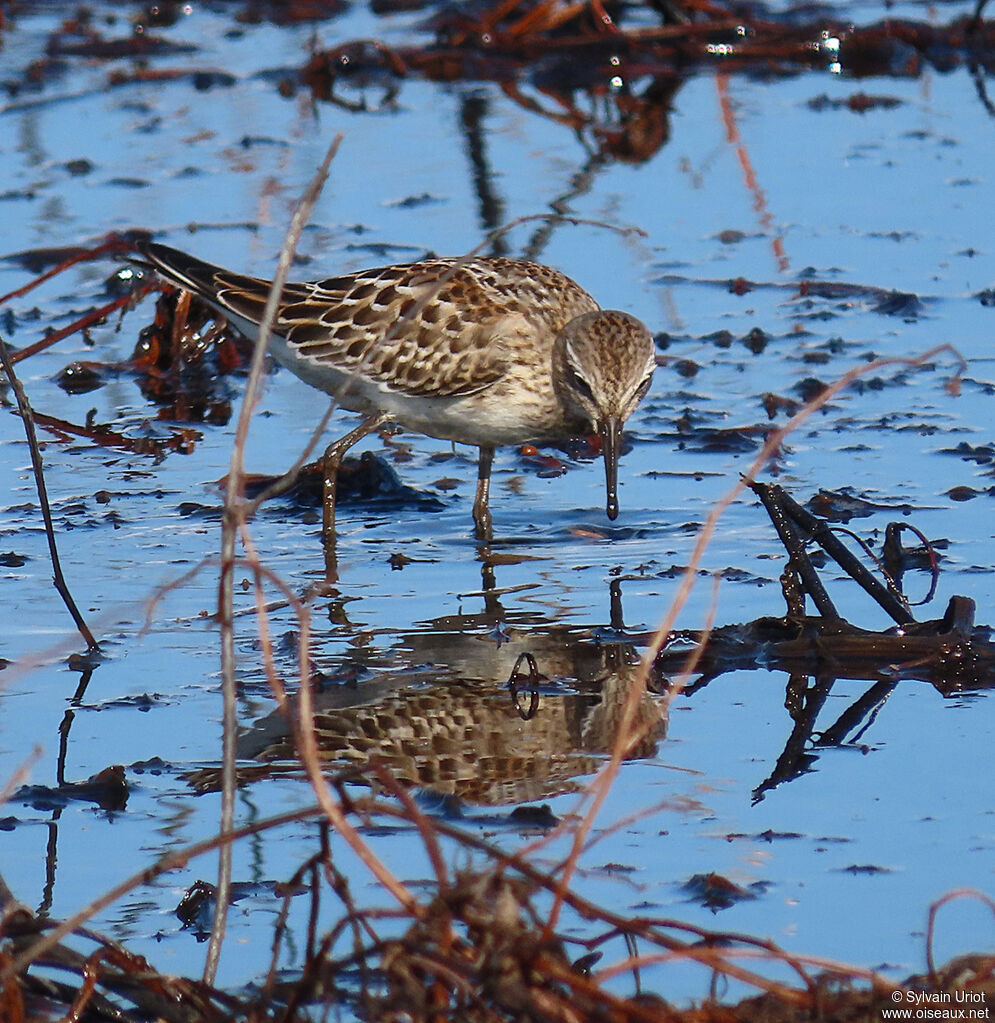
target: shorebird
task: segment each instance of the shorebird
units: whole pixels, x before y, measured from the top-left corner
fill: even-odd
[[[269,342],[273,356],[302,380],[333,396],[340,406],[364,416],[359,425],[329,447],[325,455],[325,544],[334,536],[335,479],[343,455],[357,441],[390,421],[421,434],[479,447],[478,480],[472,514],[478,539],[492,539],[489,486],[495,447],[599,434],[603,448],[609,520],[618,517],[617,474],[623,426],[649,389],[656,362],[652,337],[642,322],[625,312],[601,310],[593,297],[566,275],[543,265],[504,258],[436,258],[285,286]],[[270,284],[211,264],[162,244],[144,243],[138,251],[167,283],[198,295],[250,339],[256,339]]]

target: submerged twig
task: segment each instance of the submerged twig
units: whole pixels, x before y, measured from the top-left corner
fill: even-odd
[[[73,255],[63,260],[28,283],[0,297],[0,305],[4,305],[12,299],[21,297],[48,280],[53,278],[76,264],[104,257],[109,254],[125,253],[131,249],[133,241],[126,237],[111,232],[99,245],[92,248],[75,251]],[[18,354],[20,358],[26,357],[23,352]]]
[[[120,309],[126,309],[139,298],[151,290],[151,286],[145,284],[138,291],[123,295],[102,306],[92,310],[60,330],[52,331],[36,342],[21,349],[12,355],[11,362],[15,364],[53,346],[63,339],[97,324],[103,323],[110,314]]]
[[[37,437],[32,409],[22,385],[16,375],[6,341],[0,336],[0,360],[15,395],[29,448],[33,472],[46,534],[53,571],[53,582],[85,642],[89,653],[99,653],[99,646],[72,597],[62,571],[44,476],[43,463]]]
[[[801,506],[779,486],[770,487],[751,481],[749,487],[768,505],[768,500],[764,500],[763,491],[767,492],[793,522],[799,526],[861,586],[897,624],[904,625],[914,620],[906,600],[874,576],[835,535],[826,522]]]
[[[838,620],[840,616],[817,574],[810,560],[804,553],[801,540],[785,507],[784,500],[787,496],[782,488],[754,482],[749,486],[760,499],[789,555],[788,571],[797,572],[805,589],[812,598],[819,612],[824,618]]]

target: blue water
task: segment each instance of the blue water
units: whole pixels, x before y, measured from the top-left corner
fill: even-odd
[[[233,70],[237,84],[201,93],[186,79],[106,88],[109,65],[70,58],[65,72],[0,104],[3,251],[89,243],[110,231],[145,226],[165,242],[253,274],[271,273],[291,211],[336,132],[345,137],[300,249],[299,275],[319,277],[383,262],[467,251],[486,236],[460,111],[479,100],[489,182],[505,220],[547,212],[561,198],[571,215],[645,232],[641,238],[596,226],[558,224],[536,255],[584,284],[606,306],[626,308],[672,339],[664,354],[700,365],[690,380],[666,364],[630,425],[633,445],[622,464],[621,518],[608,529],[600,464],[575,463],[559,478],[542,478],[513,450],[498,453],[492,498],[508,627],[537,645],[554,625],[596,630],[609,624],[609,579],[620,573],[626,626],[653,630],[678,588],[671,567],[687,564],[698,525],[754,454],[675,443],[676,422],[686,410],[715,429],[764,427],[763,393],[791,396],[807,376],[830,380],[873,357],[907,357],[950,342],[969,363],[960,397],[945,391],[956,361],[944,354],[927,370],[878,369],[884,387],[843,394],[790,438],[776,478],[799,498],[846,487],[881,505],[911,504],[910,520],[932,538],[949,538],[938,595],[921,617],[940,617],[951,594],[972,596],[987,623],[994,593],[990,496],[955,502],[952,487],[990,487],[990,468],[942,452],[960,443],[991,444],[993,310],[973,296],[993,284],[991,122],[966,71],[878,81],[814,72],[782,78],[698,75],[674,91],[667,144],[640,165],[591,161],[592,137],[518,106],[492,83],[438,85],[409,78],[386,108],[377,82],[344,94],[368,103],[362,114],[279,94],[267,70],[301,65],[312,29],[246,26],[233,38],[225,15],[198,7],[162,36],[198,45],[194,54],[154,59],[153,67]],[[856,747],[818,751],[811,771],[751,802],[791,731],[781,674],[743,670],[675,701],[656,756],[626,765],[598,824],[636,817],[585,853],[579,891],[614,908],[650,904],[657,915],[770,938],[790,950],[905,974],[923,968],[929,903],[957,886],[992,890],[993,817],[990,762],[995,716],[986,694],[945,699],[923,682],[901,682]],[[11,801],[4,810],[20,823],[0,836],[3,876],[20,900],[64,917],[127,874],[217,829],[217,796],[194,794],[182,772],[218,762],[220,708],[215,566],[208,565],[175,589],[160,590],[218,552],[218,520],[180,510],[185,501],[216,507],[235,429],[201,423],[195,451],[159,462],[46,432],[45,462],[66,578],[105,651],[68,731],[66,777],[78,781],[114,762],[127,765],[132,794],[124,813],[73,802],[57,816]],[[394,464],[404,482],[440,499],[442,511],[342,509],[339,516],[342,617],[315,603],[313,658],[327,676],[398,677],[420,665],[403,640],[445,617],[480,612],[480,566],[470,532],[474,453],[407,436],[411,458]],[[29,762],[30,782],[54,785],[60,727],[80,677],[65,661],[81,645],[53,589],[20,420],[7,409],[0,418],[0,549],[26,556],[23,566],[0,568],[0,658],[0,780]],[[687,629],[782,613],[780,547],[756,502],[742,495],[723,518],[702,567],[737,578],[698,584],[678,623]],[[75,423],[92,418],[130,435],[167,428],[127,374],[86,395],[65,395],[53,378],[72,359],[125,360],[153,310],[150,303],[20,366],[35,409]],[[92,922],[171,973],[199,974],[203,949],[171,913],[184,888],[216,869],[210,857],[135,891]],[[327,401],[282,371],[270,376],[249,443],[249,470],[278,473],[295,459]],[[100,301],[107,261],[76,268],[12,304],[3,337],[24,346]],[[287,505],[272,505],[252,526],[264,562],[298,593],[322,575],[318,526]],[[238,986],[266,971],[275,902],[260,896],[235,906],[220,982]],[[247,842],[236,853],[236,880],[285,880],[311,851],[312,825]],[[923,307],[914,319],[875,312],[873,299],[799,299],[796,282],[809,277],[916,293]],[[416,39],[416,15],[378,19],[359,4],[317,31],[323,45],[375,35],[397,45]],[[935,958],[992,947],[991,915],[964,901],[941,912]],[[495,637],[480,629],[478,659],[454,666],[452,634],[427,642],[441,683],[469,672],[498,688],[508,679]],[[67,11],[52,3],[23,16],[5,36],[5,76],[17,78]],[[244,725],[271,712],[252,616],[238,620]],[[711,870],[764,892],[716,916],[688,899],[683,882]],[[239,792],[242,822],[311,801],[304,783],[273,778]],[[407,880],[429,874],[414,834],[374,835],[375,850]],[[890,624],[850,582],[831,584],[840,612],[868,629]],[[705,995],[709,978],[676,966],[649,976],[673,1002]],[[862,114],[810,104],[863,91],[900,101]],[[825,728],[871,683],[837,682],[819,720]],[[346,850],[335,854],[367,904],[386,900]],[[0,260],[0,293],[22,286],[30,276],[14,262]],[[527,222],[508,232],[508,252],[525,252],[540,225]],[[849,524],[867,536],[903,514],[885,510]],[[269,627],[277,638],[296,628],[292,612],[277,606]],[[720,109],[727,88],[740,148],[728,140]],[[770,336],[759,355],[738,340],[757,326]],[[544,798],[558,814],[575,807],[574,793]],[[739,276],[759,286],[738,297],[723,282]],[[293,686],[294,655],[284,651],[277,663]],[[133,766],[155,757],[172,766],[152,772]],[[727,349],[708,339],[718,329],[735,338]],[[90,173],[72,175],[70,160],[89,160]],[[633,866],[631,874],[598,870],[610,862]],[[745,183],[745,157],[764,200]],[[413,560],[398,572],[388,560],[399,553]],[[800,837],[764,840],[767,829]],[[943,18],[973,6],[946,4]]]

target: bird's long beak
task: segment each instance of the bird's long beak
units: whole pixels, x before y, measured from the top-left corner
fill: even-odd
[[[599,431],[602,441],[605,470],[607,497],[606,513],[610,520],[615,520],[619,513],[619,506],[617,493],[618,463],[622,440],[623,425],[620,419],[613,417],[605,420],[600,424]]]

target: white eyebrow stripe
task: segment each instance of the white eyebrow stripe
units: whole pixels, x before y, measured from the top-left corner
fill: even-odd
[[[630,390],[625,397],[625,405],[634,399],[639,390],[651,381],[655,367],[655,358],[652,367],[640,381],[633,387]]]
[[[573,348],[572,342],[568,339],[564,348],[565,355],[571,366],[580,376],[579,369],[581,362]]]

